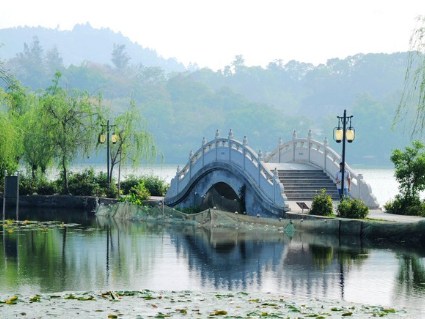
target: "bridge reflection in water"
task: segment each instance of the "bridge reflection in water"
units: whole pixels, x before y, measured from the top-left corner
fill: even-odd
[[[204,137],[201,147],[195,152],[190,151],[188,163],[182,169],[178,168],[175,176],[171,182],[164,201],[168,206],[203,210],[207,208],[212,208],[211,204],[220,205],[219,209],[269,217],[286,217],[285,213],[290,210],[289,201],[304,200],[311,201],[315,195],[323,188],[337,201],[338,197],[334,177],[339,168],[341,157],[329,147],[326,138],[323,143],[313,139],[310,131],[307,138],[298,138],[294,130],[293,139],[284,143],[281,139],[275,150],[268,152],[266,157],[261,151],[256,152],[249,147],[246,135],[241,142],[235,139],[231,129],[227,137],[220,137],[218,129],[215,138],[207,143]],[[378,208],[379,204],[372,192],[370,185],[365,182],[361,174],[356,174],[347,164],[346,169],[350,174],[352,182],[350,196],[361,199],[371,208]]]
[[[222,290],[229,290],[284,291],[294,295],[315,296],[323,296],[344,299],[344,277],[353,264],[360,264],[367,256],[367,250],[358,246],[354,246],[350,237],[350,246],[341,246],[339,240],[334,237],[319,238],[306,234],[297,234],[294,239],[280,234],[254,233],[239,233],[235,231],[213,229],[209,230],[199,229],[174,238],[177,249],[183,256],[188,256],[189,268],[193,275],[201,278],[202,286]]]

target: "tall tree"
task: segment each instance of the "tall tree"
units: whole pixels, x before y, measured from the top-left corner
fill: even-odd
[[[24,42],[24,48],[23,52],[17,54],[15,58],[9,61],[9,64],[12,71],[16,76],[25,86],[29,86],[33,88],[41,88],[45,86],[46,82],[46,74],[44,56],[44,51],[38,37],[34,37],[32,43],[28,44]]]
[[[112,57],[112,61],[115,67],[120,70],[125,69],[128,65],[130,58],[126,52],[125,51],[125,45],[121,44],[123,45],[114,44],[113,46]]]
[[[1,80],[7,85],[11,84],[12,78],[11,80],[11,76],[8,72],[6,66],[4,62],[0,60],[0,80]]]
[[[49,72],[49,76],[53,75],[57,72],[62,72],[64,69],[63,60],[61,55],[56,47],[54,47],[54,48],[48,51],[47,52],[45,58],[46,64],[46,68],[47,68]]]
[[[1,129],[0,152],[0,176],[4,178],[4,171],[13,172],[17,170],[22,147],[20,130],[16,123],[15,118],[11,112],[9,111],[12,107],[14,100],[10,93],[0,88],[0,110],[0,125]]]
[[[22,117],[23,151],[23,159],[28,165],[31,172],[32,179],[34,180],[38,171],[44,175],[48,167],[52,164],[55,153],[55,149],[53,144],[55,132],[50,130],[46,129],[50,125],[49,118],[44,117],[42,106],[38,103],[38,99],[34,97],[32,100],[32,108]]]
[[[140,160],[150,160],[155,158],[156,154],[156,148],[153,137],[146,129],[143,125],[143,120],[133,101],[131,101],[129,110],[117,117],[114,122],[115,128],[115,132],[117,135],[116,143],[111,145],[111,164],[109,177],[111,177],[115,166],[119,164],[120,166],[128,163],[137,165]]]
[[[55,156],[61,168],[61,172],[63,180],[63,191],[69,194],[68,181],[68,168],[73,159],[80,153],[87,154],[94,145],[96,133],[98,132],[98,118],[99,114],[97,106],[93,102],[93,98],[86,93],[77,91],[69,92],[59,86],[61,75],[58,71],[55,76],[52,86],[47,89],[41,101],[42,105],[42,112],[45,119],[46,129],[51,133],[52,144],[55,150]]]

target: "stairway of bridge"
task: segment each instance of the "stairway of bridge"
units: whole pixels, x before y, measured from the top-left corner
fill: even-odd
[[[321,170],[278,170],[278,176],[280,181],[284,187],[284,192],[288,200],[293,201],[312,201],[314,197],[323,189],[325,189],[327,194],[331,196],[334,201],[339,199],[338,191],[334,182],[328,175]]]

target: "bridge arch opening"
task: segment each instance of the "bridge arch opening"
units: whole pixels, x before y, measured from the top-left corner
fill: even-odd
[[[244,213],[245,211],[244,203],[242,194],[237,194],[233,188],[226,183],[222,182],[218,182],[210,187],[206,193],[203,201],[202,206],[206,208],[211,208],[215,207],[220,210],[228,211],[233,212]]]

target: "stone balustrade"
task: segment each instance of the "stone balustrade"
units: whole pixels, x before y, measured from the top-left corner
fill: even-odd
[[[242,142],[234,139],[232,129],[226,138],[220,137],[218,129],[214,139],[208,142],[203,138],[201,147],[195,152],[190,151],[188,163],[182,169],[177,168],[176,176],[171,180],[170,187],[167,193],[166,199],[167,203],[173,203],[177,201],[179,197],[184,195],[184,190],[188,188],[193,181],[193,177],[198,175],[206,167],[210,167],[216,163],[223,163],[236,172],[241,173],[246,180],[261,193],[261,197],[265,200],[284,209],[287,206],[283,194],[283,187],[278,178],[276,171],[272,172],[262,164],[262,155],[261,150],[257,153],[249,147],[246,136],[244,137]]]
[[[329,147],[326,137],[323,142],[318,141],[312,138],[312,134],[310,129],[307,138],[298,138],[295,130],[293,133],[292,140],[284,142],[280,138],[277,148],[264,158],[264,162],[271,163],[304,163],[312,165],[323,170],[334,182],[336,173],[339,169],[339,163],[343,160],[339,154]],[[363,178],[362,174],[358,174],[347,164],[344,166],[351,176],[351,190],[350,195],[354,198],[362,199],[369,208],[378,208],[379,206],[376,198],[372,193],[371,187]]]

